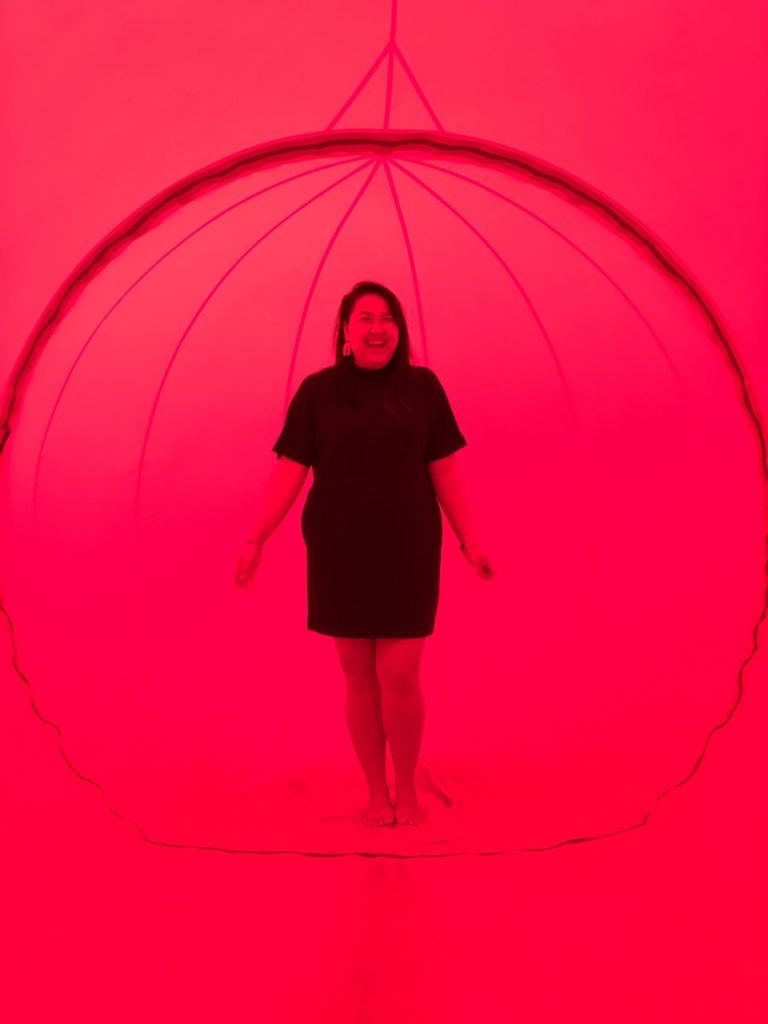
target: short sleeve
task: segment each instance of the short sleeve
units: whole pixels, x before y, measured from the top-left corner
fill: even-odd
[[[306,378],[300,385],[289,404],[283,428],[272,449],[279,456],[284,456],[309,467],[315,462],[315,425],[311,401],[311,391]]]
[[[429,417],[425,461],[430,462],[447,457],[467,445],[468,442],[460,430],[447,396],[439,380],[433,371],[428,371],[430,396]]]

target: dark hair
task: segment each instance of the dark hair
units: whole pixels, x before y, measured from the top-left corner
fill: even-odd
[[[408,368],[412,361],[413,356],[409,333],[403,309],[396,295],[388,288],[378,282],[368,281],[360,281],[342,299],[336,316],[333,345],[335,356],[335,365],[341,365],[354,358],[353,356],[345,357],[342,352],[345,343],[344,326],[348,323],[356,303],[363,295],[374,294],[384,299],[398,329],[398,344],[391,358],[392,372],[388,377],[389,385],[387,399],[391,398],[395,409],[385,400],[385,404],[397,417],[398,409],[411,410],[406,399]]]

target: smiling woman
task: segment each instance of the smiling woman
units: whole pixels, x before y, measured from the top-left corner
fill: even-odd
[[[370,802],[362,818],[367,824],[420,823],[421,817],[414,776],[423,730],[424,704],[413,647],[433,632],[438,601],[442,535],[439,499],[464,550],[470,531],[466,498],[452,454],[466,444],[441,384],[431,369],[411,366],[407,325],[399,300],[390,290],[375,282],[360,282],[342,299],[337,318],[337,349],[343,335],[343,362],[306,378],[294,396],[274,452],[302,466],[312,465],[316,475],[302,514],[302,531],[307,547],[308,629],[334,637],[344,670],[352,641],[397,641],[398,647],[383,664],[377,681],[372,670],[349,678],[347,718],[355,749],[368,781]],[[291,489],[284,493],[285,506],[274,510],[275,493],[269,493],[254,530],[256,551],[241,562],[239,582],[248,582],[256,568],[265,536],[284,516],[299,491]],[[410,417],[394,418],[387,400],[396,377],[408,387]],[[397,791],[394,813],[389,806],[385,770],[385,735],[392,751]],[[340,390],[354,397],[353,405],[338,403]]]

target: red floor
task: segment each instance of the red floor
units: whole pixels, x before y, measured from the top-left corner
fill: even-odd
[[[398,835],[398,857],[224,854],[154,847],[108,811],[100,792],[72,776],[58,753],[58,737],[32,714],[19,680],[5,672],[2,688],[2,743],[5,754],[2,818],[5,841],[3,1017],[8,1022],[232,1021],[289,1022],[487,1021],[682,1022],[748,1024],[767,1019],[766,952],[768,833],[764,779],[765,691],[751,687],[730,725],[717,734],[694,780],[658,803],[646,826],[611,839],[572,845],[545,853],[408,857],[409,840]]]

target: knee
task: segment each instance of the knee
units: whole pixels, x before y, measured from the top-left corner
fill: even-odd
[[[347,672],[346,677],[348,690],[357,693],[377,693],[379,690],[379,683],[375,672]]]
[[[391,693],[398,696],[404,697],[413,696],[420,692],[420,685],[418,673],[412,672],[398,672],[386,671],[379,674],[379,678],[381,687],[383,693]]]

